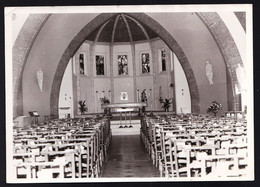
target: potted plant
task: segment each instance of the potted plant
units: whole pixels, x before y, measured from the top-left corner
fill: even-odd
[[[215,101],[214,100],[210,106],[208,106],[207,111],[207,113],[212,112],[214,115],[215,118],[216,116],[220,109],[221,110],[222,109],[222,105],[219,103]]]
[[[78,100],[79,108],[79,109],[81,113],[81,115],[85,114],[83,113],[87,111],[86,102],[86,100],[80,100],[79,102]]]
[[[110,101],[108,97],[104,96],[105,97],[100,98],[100,102],[103,104],[108,103],[110,103]],[[107,108],[105,108],[104,111],[105,115],[107,112]]]
[[[160,103],[164,104],[162,106],[166,112],[168,112],[171,105],[171,101],[170,103],[171,99],[164,99],[164,100],[161,98],[159,99]]]

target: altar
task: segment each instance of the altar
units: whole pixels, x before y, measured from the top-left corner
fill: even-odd
[[[120,111],[118,112],[122,111],[126,111],[133,110],[135,108],[139,108],[139,115],[142,116],[144,111],[145,111],[145,107],[147,106],[147,103],[141,102],[138,102],[134,103],[106,103],[101,105],[101,108],[104,109],[106,115],[111,116],[111,108],[119,109]]]

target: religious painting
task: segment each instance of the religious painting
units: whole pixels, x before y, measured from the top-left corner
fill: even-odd
[[[79,57],[79,62],[80,70],[80,74],[84,74],[84,54],[80,54]]]
[[[105,68],[104,65],[105,61],[104,63],[104,55],[96,55],[96,75],[104,75],[105,74],[104,69]]]
[[[141,56],[141,61],[142,69],[142,73],[150,73],[150,62],[149,53],[142,53]]]
[[[166,71],[166,52],[163,48],[163,50],[160,50],[160,52],[161,54],[160,53],[161,59],[161,65],[162,71]]]
[[[120,96],[120,100],[125,101],[129,100],[128,99],[128,93],[126,92],[121,92]]]
[[[118,55],[118,71],[119,75],[128,75],[128,62],[127,55]]]

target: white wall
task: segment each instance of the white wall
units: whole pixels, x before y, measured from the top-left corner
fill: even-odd
[[[175,78],[175,87],[176,105],[176,112],[179,113],[190,113],[191,111],[191,104],[190,93],[186,77],[178,59],[174,53],[173,55],[174,72]]]
[[[70,59],[70,61],[68,64],[63,77],[60,90],[59,105],[59,118],[65,118],[68,114],[69,113],[71,117],[74,117],[73,108],[73,93],[72,74],[72,62]],[[70,107],[67,109],[60,109],[60,107]]]
[[[17,38],[20,31],[22,27],[29,15],[30,14],[26,14],[22,13],[24,14],[12,14],[12,32],[13,30],[12,35],[12,44],[14,45],[16,38]]]

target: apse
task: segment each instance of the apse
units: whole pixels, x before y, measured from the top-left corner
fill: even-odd
[[[81,114],[78,102],[85,101],[86,107],[85,114],[101,113],[105,111],[100,107],[104,99],[108,99],[110,103],[135,102],[141,102],[142,93],[145,93],[147,98],[147,111],[164,111],[162,101],[169,100],[171,105],[169,111],[173,112],[186,113],[191,112],[191,102],[189,89],[186,77],[178,59],[161,38],[152,30],[144,24],[125,14],[117,14],[90,34],[71,59],[64,74],[59,97],[59,117],[62,118],[68,115],[76,116]],[[121,101],[121,94],[127,94],[127,100]],[[67,88],[73,88],[73,92],[68,93]],[[69,102],[64,98],[70,98]],[[71,83],[65,80],[72,80]]]

